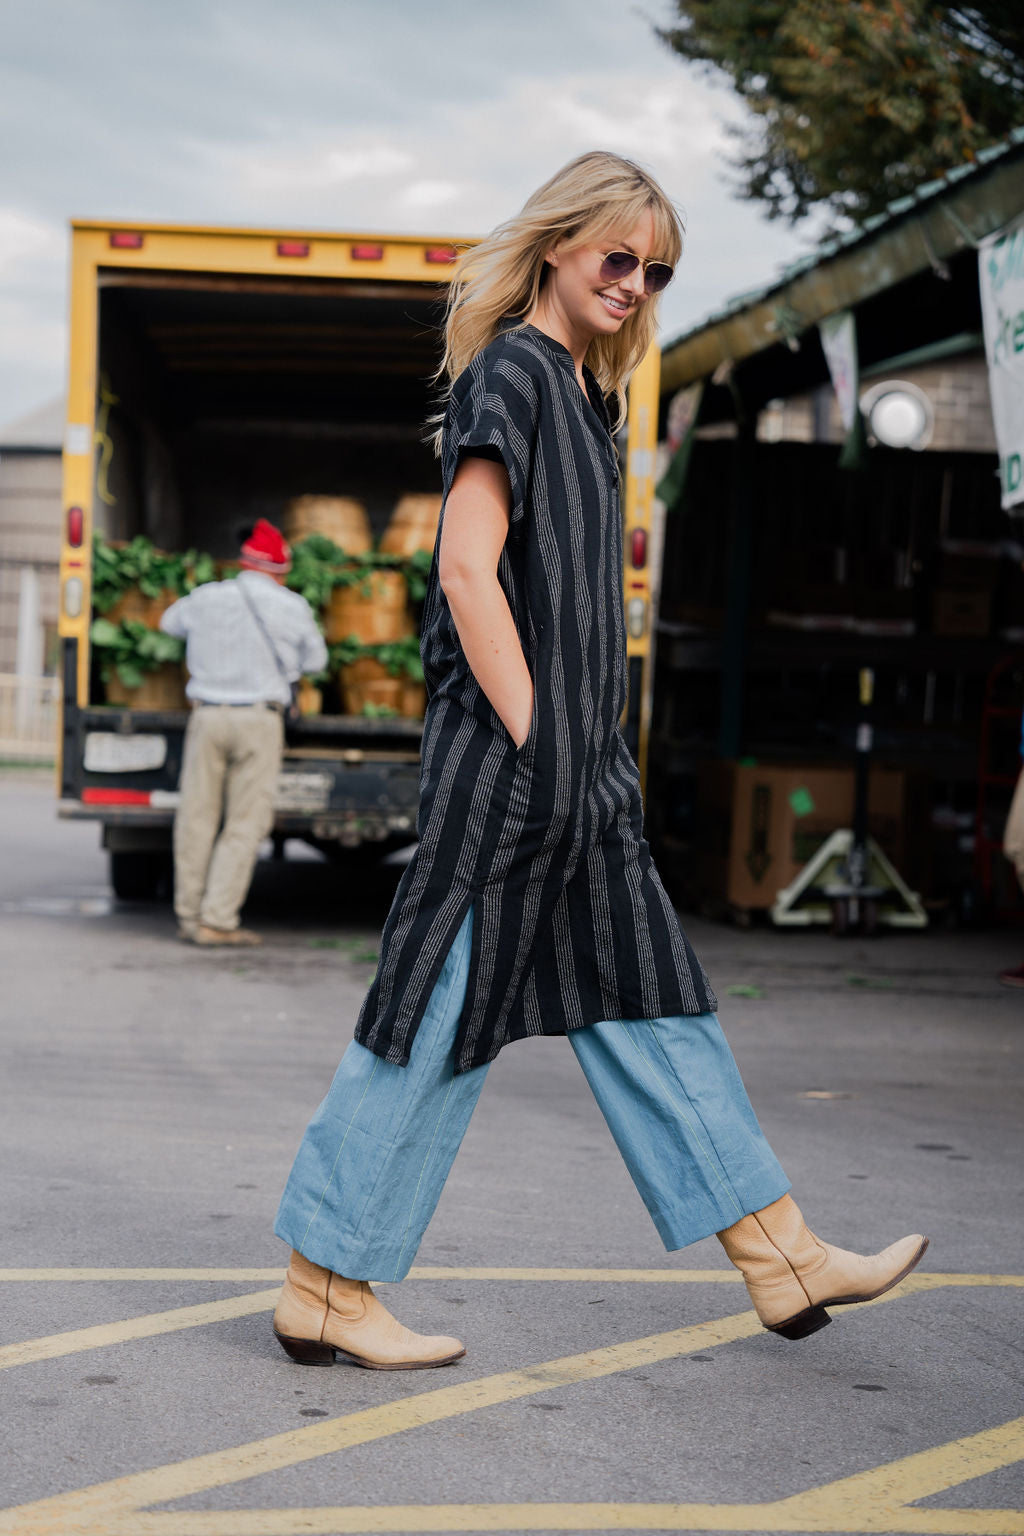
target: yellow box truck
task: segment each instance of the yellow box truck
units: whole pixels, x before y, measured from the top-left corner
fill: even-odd
[[[374,533],[380,533],[401,495],[437,491],[440,471],[424,438],[439,347],[444,292],[462,241],[446,237],[212,228],[77,220],[72,227],[69,383],[64,453],[61,612],[63,710],[60,735],[59,814],[100,822],[115,891],[126,898],[152,895],[169,882],[171,833],[187,714],[183,707],[141,708],[107,701],[90,635],[93,613],[93,532],[115,543],[142,536],[164,550],[199,549],[223,561],[236,556],[240,535],[262,515],[279,524],[289,500],[307,494],[354,498],[367,509]],[[415,839],[420,723],[400,716],[337,713],[305,718],[289,735],[277,799],[276,838],[300,837],[328,852],[368,844],[391,848]],[[650,627],[647,549],[658,404],[658,353],[652,350],[631,384],[625,479],[625,582],[631,670],[627,729],[644,766]]]

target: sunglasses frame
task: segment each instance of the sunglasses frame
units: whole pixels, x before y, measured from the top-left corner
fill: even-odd
[[[675,269],[669,263],[656,259],[643,259],[630,252],[615,248],[601,257],[601,277],[608,282],[618,281],[631,275],[638,266],[642,269],[644,277],[644,292],[649,297],[653,297],[664,290],[672,281]],[[605,263],[615,256],[627,257],[635,264],[626,271],[615,274],[609,274],[604,271]],[[652,267],[668,272],[668,277],[660,287],[648,287],[647,272]]]

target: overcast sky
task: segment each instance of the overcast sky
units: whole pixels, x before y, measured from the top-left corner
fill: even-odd
[[[459,235],[481,233],[509,214],[562,163],[586,149],[608,148],[641,160],[685,211],[689,235],[683,264],[662,305],[664,335],[676,335],[740,291],[760,285],[809,243],[731,196],[725,125],[741,116],[729,93],[679,61],[653,33],[674,14],[670,0],[508,0],[126,0],[0,0],[0,424],[35,408],[64,387],[67,222],[71,216]]]

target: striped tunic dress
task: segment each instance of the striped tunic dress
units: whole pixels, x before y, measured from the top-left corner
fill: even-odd
[[[478,452],[504,462],[513,492],[509,531],[497,570],[534,682],[534,714],[527,740],[517,747],[470,671],[433,564],[424,611],[422,650],[428,694],[423,740],[418,848],[404,874],[384,929],[379,967],[357,1023],[356,1040],[391,1062],[404,1064],[444,960],[470,906],[475,910],[470,975],[457,1037],[456,1072],[487,1062],[511,1039],[558,1034],[606,1019],[643,1019],[714,1011],[716,1001],[658,876],[643,831],[639,775],[618,727],[627,694],[618,464],[603,400],[592,374],[583,394],[568,350],[530,325],[507,331],[481,352],[455,384],[444,425],[442,469],[446,496],[462,456]]]

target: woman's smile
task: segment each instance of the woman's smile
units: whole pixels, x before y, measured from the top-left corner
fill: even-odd
[[[634,301],[626,299],[615,293],[608,291],[599,291],[598,296],[603,302],[611,314],[618,318],[623,318],[629,313]]]

